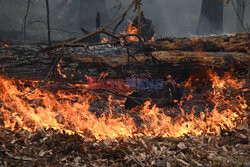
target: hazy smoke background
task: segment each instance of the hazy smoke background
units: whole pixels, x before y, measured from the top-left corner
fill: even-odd
[[[72,5],[58,6],[64,0],[50,0],[52,36],[52,40],[63,40],[83,35],[79,27],[83,27],[89,31],[95,31],[95,19],[97,10],[101,12],[102,20],[102,25],[106,23],[115,16],[117,16],[125,10],[132,0],[106,0],[106,10],[95,2],[98,0],[69,0],[66,2]],[[199,19],[202,0],[143,0],[143,8],[145,16],[153,20],[157,36],[158,37],[175,36],[179,37],[186,36],[191,36],[195,35],[196,30]],[[22,22],[26,11],[27,0],[0,0],[0,40],[8,37],[17,39],[20,34]],[[32,2],[27,22],[27,34],[30,40],[46,41],[46,11],[45,0],[31,0]],[[231,4],[224,7],[224,33],[232,33],[236,31],[236,15]],[[137,14],[132,11],[128,15],[118,31],[123,31],[128,24],[127,19],[133,20]],[[245,24],[250,25],[250,5],[246,8],[245,20]],[[83,6],[75,5],[78,3],[72,3],[73,1],[88,4]],[[85,12],[85,14],[77,12],[77,11],[81,10]],[[80,20],[81,17],[85,17],[84,21]]]

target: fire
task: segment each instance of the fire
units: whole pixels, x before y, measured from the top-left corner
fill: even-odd
[[[10,47],[10,45],[0,42],[0,46],[1,45],[5,47]]]
[[[132,25],[135,24],[133,22],[129,20],[130,24],[126,30],[125,29],[125,34],[134,34],[134,35],[138,34],[138,28]],[[134,36],[131,36],[127,37],[127,40],[130,41],[138,42],[139,41],[138,37]]]
[[[151,40],[148,41],[148,43],[150,43],[155,42],[155,38],[156,34],[153,35],[155,36],[152,36]]]
[[[139,40],[137,36],[133,36],[133,35],[137,35],[138,33],[138,28],[132,25],[135,23],[133,22],[129,20],[128,20],[130,24],[129,25],[124,32],[120,33],[124,35],[128,35],[130,36],[126,37],[126,40],[130,42],[138,42]],[[106,37],[104,37],[101,42],[101,43],[105,43],[109,42],[109,39]],[[151,40],[147,41],[149,42],[151,42],[155,41],[155,35],[154,35]],[[124,42],[124,39],[121,38],[120,41],[123,42]]]
[[[159,108],[147,101],[144,106],[122,113],[117,113],[116,105],[121,106],[125,102],[122,100],[116,100],[111,95],[107,100],[107,104],[101,105],[91,104],[96,99],[101,99],[100,97],[84,92],[86,91],[78,92],[61,90],[56,93],[53,93],[46,89],[39,89],[25,97],[23,95],[31,90],[31,88],[38,83],[34,81],[33,86],[28,87],[21,81],[10,79],[0,76],[0,127],[4,128],[8,128],[12,130],[20,130],[35,131],[42,128],[47,129],[51,128],[59,131],[62,133],[73,134],[77,133],[83,137],[95,138],[100,140],[110,138],[125,138],[145,135],[149,136],[178,137],[185,135],[219,134],[222,129],[231,129],[237,126],[237,123],[241,121],[241,116],[246,110],[246,100],[241,95],[227,97],[224,93],[229,89],[238,89],[244,86],[245,83],[232,77],[231,73],[227,73],[224,77],[220,77],[210,69],[207,74],[212,83],[212,88],[207,92],[210,101],[214,103],[214,107],[210,112],[208,107],[200,112],[199,116],[195,115],[197,106],[192,107],[191,111],[186,111],[182,104],[187,103],[194,97],[190,94],[179,103],[179,109],[182,113],[177,117],[173,117],[167,116],[164,112],[165,108]],[[134,118],[128,113],[136,113],[141,119],[142,123],[138,125]],[[101,109],[105,111],[98,116],[96,115]],[[189,88],[191,85],[189,80],[185,87]],[[101,77],[105,77],[108,73],[103,73]]]
[[[62,72],[60,63],[62,63],[62,59],[60,59],[59,63],[57,65],[57,70],[59,74],[61,77],[66,79],[68,77],[64,74],[62,73],[64,72]]]
[[[101,42],[101,43],[105,43],[109,42],[109,39],[106,37],[104,37]]]
[[[104,78],[105,78],[110,74],[107,72],[102,72],[99,78],[99,79]]]

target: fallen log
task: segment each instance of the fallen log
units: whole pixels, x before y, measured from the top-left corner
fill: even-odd
[[[212,52],[196,52],[176,51],[158,51],[149,53],[150,54],[159,61],[163,64],[165,63],[170,64],[173,66],[179,66],[184,65],[184,63],[191,65],[205,66],[209,66],[224,67],[229,66],[231,62],[229,61],[235,61],[236,64],[240,63],[241,64],[247,65],[248,60],[249,56],[248,55],[244,53]],[[121,55],[104,55],[92,57],[89,57],[77,55],[70,55],[70,57],[74,60],[87,63],[101,63],[114,68],[121,66],[126,66],[128,62],[128,56],[124,54],[119,54]],[[152,61],[152,57],[147,54],[144,54],[140,53],[135,55],[135,56],[138,61],[137,61],[131,58],[130,63],[134,65],[139,64],[145,64]]]
[[[130,57],[128,62],[128,54],[91,56],[87,56],[72,54],[64,54],[60,64],[62,73],[72,80],[78,80],[80,79],[85,80],[85,75],[94,76],[98,77],[103,72],[109,72],[109,77],[116,78],[125,78],[131,76],[131,72],[134,77],[148,77],[148,75],[152,76],[164,76],[171,75],[180,79],[186,79],[192,74],[199,72],[203,69],[208,68],[214,68],[215,71],[224,72],[233,69],[238,72],[244,74],[245,79],[247,76],[249,55],[245,53],[240,53],[208,52],[196,52],[174,51],[155,51],[157,52],[139,53],[132,56],[137,59],[136,60]],[[48,73],[51,66],[50,60],[47,54],[32,51],[28,51],[21,53],[13,51],[10,51],[0,54],[0,67],[2,68],[3,74],[7,74],[10,77],[25,79],[43,80]],[[55,74],[51,77],[55,80],[62,78],[59,74]]]
[[[103,67],[104,71],[110,71],[112,75],[112,70],[120,73],[116,75],[126,77],[126,70],[132,69],[133,73],[137,76],[146,77],[146,73],[150,73],[152,76],[157,75],[165,75],[172,75],[179,78],[185,78],[189,76],[194,73],[200,72],[201,69],[214,68],[214,70],[222,72],[224,71],[228,71],[231,69],[242,72],[247,73],[249,55],[242,53],[217,53],[213,52],[201,53],[192,52],[172,51],[171,52],[165,51],[159,51],[155,52],[151,52],[151,56],[146,54],[138,54],[134,56],[136,60],[131,58],[128,63],[128,55],[110,55],[91,57],[86,57],[71,55],[72,59],[78,62],[82,62],[84,64],[99,64],[99,72]]]
[[[157,48],[157,50],[175,50],[190,51],[194,51],[215,52],[246,52],[250,53],[249,42],[250,38],[250,34],[248,33],[240,33],[236,34],[229,34],[215,35],[203,36],[188,38],[163,38],[158,40],[154,43],[150,44],[155,48]]]
[[[128,47],[140,49],[135,45],[126,47],[126,44],[100,44],[88,47],[84,44],[69,45],[64,44],[65,49],[59,48],[50,51],[50,56],[57,57],[60,53],[60,72],[53,70],[52,80],[59,80],[66,77],[69,81],[85,80],[85,75],[98,77],[103,72],[108,72],[110,78],[125,78],[130,76],[141,77],[163,77],[170,75],[178,79],[184,80],[191,75],[199,73],[205,69],[211,68],[220,73],[233,69],[237,72],[241,74],[243,78],[247,78],[249,59],[249,48],[248,44],[249,34],[245,33],[240,34],[222,35],[214,35],[191,38],[169,38],[161,39],[153,43],[146,44],[143,50],[137,51],[130,51]],[[46,52],[40,52],[47,46],[35,45],[16,45],[12,44],[6,45],[4,43],[0,45],[0,68],[4,73],[10,77],[25,79],[43,80],[48,75],[53,63]]]

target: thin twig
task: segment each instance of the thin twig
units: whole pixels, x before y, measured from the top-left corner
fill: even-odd
[[[177,161],[183,165],[188,166],[190,166],[190,164],[185,161],[181,159],[175,158]]]
[[[21,38],[22,40],[22,35],[24,35],[24,39],[26,42],[26,28],[27,18],[29,11],[31,0],[28,0],[26,11],[23,21],[21,29]]]
[[[117,24],[114,29],[115,32],[120,25],[125,19],[125,15],[126,16],[125,14],[122,18]]]
[[[145,167],[145,165],[141,162],[137,160],[132,156],[130,155],[126,152],[122,150],[119,151],[121,151],[126,155],[132,160],[138,164],[140,166]]]
[[[141,0],[137,0],[138,14],[138,33],[141,37],[142,33],[141,20]]]
[[[128,11],[123,13],[123,15],[121,19],[115,27],[114,30],[115,32],[117,29],[124,20],[129,10]]]
[[[51,38],[50,23],[50,13],[49,2],[50,1],[46,0],[46,4],[47,14],[47,22],[48,36],[48,43],[50,47],[51,44]]]
[[[126,39],[130,36],[134,36],[138,37],[139,41],[143,44],[143,47],[145,45],[143,41],[139,35],[137,34],[122,34],[118,33],[105,30],[102,31],[104,32],[99,32],[110,36],[111,36],[111,37],[116,39],[116,41],[115,42],[101,43],[103,42],[86,45],[87,44],[68,43],[64,43],[64,46],[67,47],[84,47],[87,51],[89,46],[94,46],[106,44],[113,44],[117,43],[117,39],[119,42],[121,38],[122,39],[124,40],[126,44],[133,45],[139,46],[138,45],[132,42],[129,43]],[[57,48],[61,46],[62,46],[62,42],[60,45],[56,44],[57,45],[53,45],[48,48],[42,50],[48,51],[46,50],[48,50]],[[113,35],[112,33],[119,35],[117,36]]]
[[[243,28],[246,33],[250,33],[249,32],[246,28],[243,22],[243,20],[241,20],[241,18],[238,13],[236,9],[235,4],[233,0],[231,0],[231,2],[233,6],[235,12],[237,16],[237,17],[239,20]]]
[[[105,31],[105,29],[113,24],[123,17],[124,13],[126,13],[134,6],[135,2],[136,1],[133,1],[127,10],[120,16],[113,20],[109,23],[102,27],[97,30],[96,31],[86,35],[87,36],[84,36],[78,39],[72,41],[71,43],[75,43],[80,42],[91,36],[95,35],[95,34],[103,32],[104,29]]]
[[[36,159],[31,158],[24,156],[15,156],[10,153],[6,151],[4,151],[4,154],[8,156],[9,158],[17,160],[30,161],[35,161]]]
[[[114,19],[110,22],[102,27],[101,27],[95,31],[88,34],[80,38],[74,40],[69,43],[74,44],[75,44],[84,40],[99,33],[101,33],[107,28],[122,18],[125,13],[126,13],[134,6],[135,2],[134,0],[130,5],[129,7],[123,14],[118,17]],[[61,44],[57,44],[50,47],[47,49],[51,49],[56,48],[61,46],[63,44],[59,43]]]

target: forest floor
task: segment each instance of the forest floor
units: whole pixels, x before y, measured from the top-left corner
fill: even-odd
[[[248,124],[244,124],[231,131],[222,131],[222,134],[215,136],[188,136],[180,138],[143,137],[138,138],[108,139],[101,141],[84,138],[77,135],[67,135],[51,130],[46,130],[42,129],[36,132],[17,131],[15,132],[4,129],[0,129],[0,166],[75,166],[154,166],[158,167],[171,166],[250,166],[250,149],[249,140],[250,138]]]
[[[41,127],[35,132],[30,132],[23,130],[10,130],[6,128],[0,128],[0,167],[17,166],[30,166],[34,167],[45,166],[76,166],[74,167],[83,166],[143,166],[165,167],[178,166],[242,166],[250,167],[250,146],[249,142],[250,138],[249,128],[250,120],[249,108],[245,114],[244,123],[231,130],[221,130],[221,133],[216,135],[186,136],[178,138],[166,138],[158,136],[151,137],[147,136],[128,138],[121,138],[101,140],[86,137],[82,137],[78,134],[70,135],[51,129],[45,129]],[[152,45],[153,48],[166,51],[189,51],[202,53],[209,52],[231,52],[242,53],[242,55],[250,55],[247,38],[249,34],[237,34],[229,37],[228,35],[212,36],[200,38],[186,39],[176,39],[168,38],[157,41]],[[21,52],[13,46],[16,50],[11,50],[12,46],[0,44],[0,60],[0,64],[8,74],[13,74],[13,69],[17,72],[16,75],[22,77],[18,68],[22,69],[26,65],[29,73],[24,70],[26,77],[32,73],[36,76],[42,76],[43,68],[48,70],[51,65],[49,60],[44,55],[39,57],[35,54],[32,58],[30,51],[35,52],[31,49],[27,49],[27,52]],[[35,62],[43,62],[43,66],[35,65]],[[32,66],[27,63],[27,57],[31,60]],[[2,115],[0,115],[0,125],[3,124]],[[10,63],[9,69],[5,65]],[[33,70],[39,67],[37,71]],[[38,55],[41,53],[37,51]],[[249,96],[247,102],[249,103]]]

